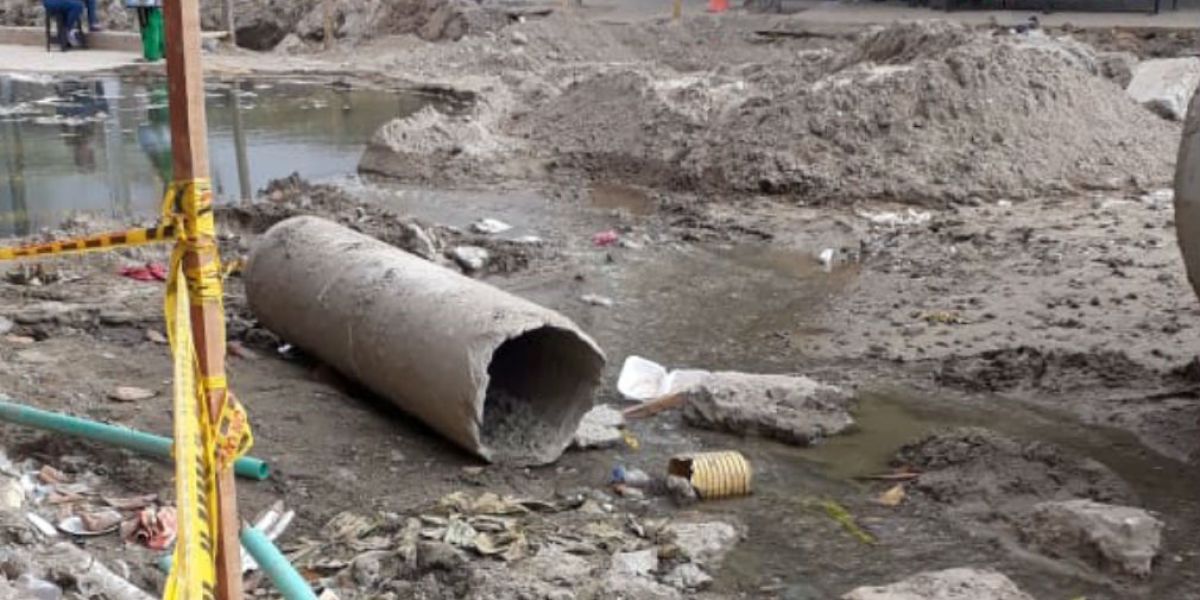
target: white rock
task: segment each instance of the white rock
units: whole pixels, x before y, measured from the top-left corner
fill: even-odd
[[[1182,121],[1186,115],[1189,101],[1200,84],[1200,58],[1192,57],[1149,60],[1137,65],[1133,70],[1133,77],[1126,91],[1134,100],[1167,119]]]
[[[620,443],[623,439],[621,428],[624,424],[624,417],[621,412],[606,405],[600,405],[595,407],[584,416],[577,430],[574,441],[575,446],[582,449],[588,449],[612,447]]]
[[[711,585],[713,578],[706,573],[699,567],[693,563],[687,563],[678,566],[663,578],[664,583],[678,589],[686,591],[701,590]]]
[[[994,571],[965,568],[958,568],[943,571],[921,573],[897,583],[880,587],[860,587],[843,596],[841,600],[1035,600],[1023,592],[1007,577]]]
[[[738,529],[729,523],[718,521],[710,522],[675,522],[664,527],[664,532],[671,537],[683,556],[704,567],[716,568],[739,541],[740,535]]]
[[[1088,500],[1077,500],[1044,502],[1035,506],[1030,520],[1022,525],[1022,531],[1027,542],[1042,552],[1060,557],[1071,556],[1093,565],[1095,556],[1099,556],[1106,570],[1142,577],[1150,575],[1153,561],[1160,551],[1163,523],[1146,511],[1139,508],[1103,504]]]
[[[4,335],[8,333],[13,329],[15,325],[12,320],[4,317],[0,316],[0,335]]]
[[[156,396],[157,392],[133,386],[119,386],[107,395],[110,399],[119,402],[136,402],[150,399]]]
[[[486,234],[498,234],[512,229],[512,226],[502,221],[491,218],[484,218],[472,224],[471,229],[477,233]]]
[[[587,304],[603,307],[611,307],[614,305],[614,301],[610,298],[603,296],[588,294],[580,297],[581,301]]]
[[[649,549],[641,551],[618,553],[612,557],[612,568],[615,573],[635,577],[649,575],[658,569],[658,558],[656,549]]]
[[[484,248],[473,246],[459,246],[451,249],[451,256],[460,267],[467,271],[480,271],[485,267],[490,258],[490,253]]]
[[[24,490],[19,480],[12,478],[0,475],[0,512],[9,511],[15,511],[20,509],[24,506],[25,494]]]

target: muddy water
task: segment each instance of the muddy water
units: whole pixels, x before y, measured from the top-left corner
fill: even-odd
[[[166,104],[166,81],[160,78],[103,76],[80,79],[0,76],[0,235],[22,235],[58,223],[72,210],[101,212],[118,219],[154,213],[171,170],[169,123]],[[207,99],[213,184],[220,200],[251,198],[267,181],[298,171],[315,180],[354,172],[364,144],[383,121],[414,112],[433,100],[425,96],[374,90],[352,90],[294,80],[251,80],[208,84]]]

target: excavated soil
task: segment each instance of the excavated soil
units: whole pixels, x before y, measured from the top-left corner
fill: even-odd
[[[1180,129],[1137,106],[1115,83],[1101,76],[1094,50],[1070,39],[1054,39],[1037,32],[1028,36],[1001,35],[948,23],[916,22],[869,31],[850,44],[836,42],[810,51],[802,43],[789,54],[767,49],[761,62],[741,63],[727,58],[705,68],[684,60],[654,61],[643,46],[602,31],[579,32],[577,22],[552,20],[511,27],[497,41],[512,54],[494,55],[501,80],[469,115],[453,116],[428,113],[393,122],[379,131],[360,168],[408,181],[461,181],[473,179],[544,179],[565,171],[590,177],[611,176],[655,187],[712,194],[735,192],[778,195],[807,204],[868,199],[930,205],[1069,195],[1088,190],[1149,190],[1167,183]],[[576,64],[569,72],[555,67],[565,61]],[[648,25],[643,35],[660,34]],[[604,63],[595,49],[604,48]]]

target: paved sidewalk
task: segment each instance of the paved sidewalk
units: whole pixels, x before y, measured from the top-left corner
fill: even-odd
[[[77,73],[107,71],[142,63],[140,54],[131,52],[107,50],[82,50],[63,53],[56,49],[52,52],[48,52],[44,45],[35,46],[21,45],[0,45],[0,72]]]

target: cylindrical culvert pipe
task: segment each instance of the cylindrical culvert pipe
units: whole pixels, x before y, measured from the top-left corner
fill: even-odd
[[[521,465],[547,464],[556,460],[571,441],[583,415],[591,408],[593,395],[606,359],[595,342],[564,316],[329,221],[313,217],[297,217],[276,224],[257,241],[244,275],[250,307],[266,327],[374,391],[464,448],[490,461]]]
[[[1176,167],[1176,174],[1174,184],[1174,197],[1175,219],[1177,235],[1189,279],[1195,293],[1200,297],[1200,90],[1191,101]]]

